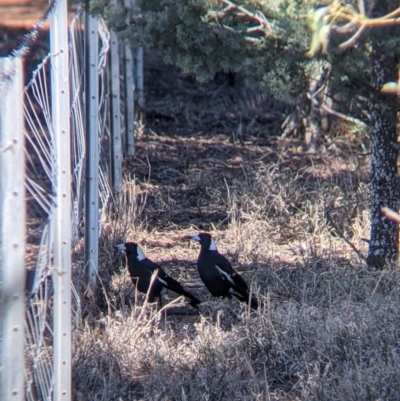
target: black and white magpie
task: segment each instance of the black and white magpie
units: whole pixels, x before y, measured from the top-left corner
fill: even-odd
[[[190,293],[184,289],[180,283],[171,277],[157,264],[148,259],[140,247],[136,243],[130,242],[125,242],[127,243],[117,245],[113,247],[119,251],[125,251],[128,259],[128,268],[132,281],[139,291],[146,294],[148,302],[154,302],[155,298],[158,298],[161,306],[162,302],[161,297],[168,292],[177,295],[182,295],[189,299],[191,306],[196,307],[202,301],[200,301]],[[150,286],[153,274],[157,275]]]
[[[258,306],[258,301],[256,297],[250,293],[248,286],[242,277],[234,271],[229,261],[222,255],[218,251],[215,242],[209,233],[201,233],[186,237],[186,239],[194,240],[199,242],[201,247],[197,262],[198,271],[201,278],[207,288],[212,295],[231,298],[233,296],[242,302],[248,303],[252,309],[257,310]]]

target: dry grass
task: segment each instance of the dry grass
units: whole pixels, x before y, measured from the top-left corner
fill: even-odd
[[[100,271],[101,287],[96,295],[82,299],[83,321],[76,331],[73,369],[74,393],[78,400],[400,400],[399,304],[400,300],[400,272],[394,267],[383,272],[368,271],[364,263],[326,221],[327,208],[335,225],[364,255],[369,234],[367,201],[368,185],[368,162],[357,142],[338,137],[316,156],[304,153],[301,142],[249,136],[243,144],[233,141],[229,133],[198,134],[194,139],[182,128],[180,135],[164,135],[157,127],[158,121],[150,120],[143,126],[135,158],[125,161],[126,180],[123,194],[117,206],[103,223],[100,245]],[[127,239],[140,243],[148,257],[160,263],[170,274],[179,279],[204,302],[194,315],[188,306],[187,313],[161,315],[151,305],[143,306],[144,296],[134,292],[123,260],[116,255],[111,246]],[[184,235],[202,230],[210,232],[216,238],[220,251],[227,255],[262,301],[261,309],[251,313],[235,300],[222,300],[211,298],[200,282],[195,266],[199,247],[181,240]]]
[[[364,264],[325,222],[324,213],[328,204],[336,207],[332,212],[336,224],[362,252],[366,249],[362,238],[369,237],[366,205],[362,201],[367,189],[365,167],[356,164],[349,150],[318,156],[303,155],[278,141],[266,149],[257,145],[236,149],[242,161],[240,167],[229,169],[223,159],[211,166],[204,165],[208,150],[217,144],[222,147],[221,138],[192,144],[190,152],[184,139],[174,139],[176,152],[186,148],[190,162],[181,159],[174,162],[180,181],[175,183],[173,174],[166,178],[160,168],[154,173],[135,171],[136,178],[127,178],[119,207],[103,225],[101,244],[101,290],[91,311],[76,332],[74,374],[76,399],[100,400],[391,400],[400,398],[399,362],[400,276],[396,269],[378,273],[366,270]],[[143,295],[135,294],[122,260],[112,251],[112,245],[123,240],[134,240],[140,243],[149,257],[156,261],[205,301],[197,314],[168,315],[164,319],[150,306],[143,307]],[[246,307],[236,301],[212,299],[200,284],[194,264],[198,251],[196,245],[180,241],[185,234],[208,229],[215,237],[221,251],[229,256],[237,270],[242,273],[263,302],[260,310],[250,314]],[[169,138],[152,134],[152,145],[145,134],[138,146],[143,163],[169,157],[163,150]],[[173,163],[164,160],[167,171]]]

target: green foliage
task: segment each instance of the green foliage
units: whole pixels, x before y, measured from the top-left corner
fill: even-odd
[[[230,72],[243,74],[248,84],[252,86],[266,86],[278,97],[288,102],[294,101],[307,85],[307,80],[304,74],[304,66],[308,61],[305,56],[309,43],[310,34],[305,24],[305,18],[309,6],[307,2],[284,0],[267,1],[263,0],[245,0],[237,2],[256,17],[243,16],[237,9],[226,11],[226,4],[217,0],[150,0],[138,2],[138,9],[131,12],[114,6],[105,0],[96,0],[91,5],[93,12],[102,14],[109,26],[116,30],[121,39],[127,41],[134,47],[144,44],[162,50],[166,62],[180,67],[185,73],[195,76],[199,82],[211,81],[217,72]],[[256,18],[262,14],[268,21],[264,27],[254,28],[260,25]]]
[[[92,11],[103,16],[110,27],[116,31],[121,39],[130,43],[132,47],[144,45],[162,50],[165,61],[181,68],[184,72],[193,76],[200,82],[212,80],[217,72],[239,73],[244,76],[247,84],[253,87],[266,87],[278,98],[288,103],[294,103],[300,94],[306,91],[312,78],[307,71],[312,71],[307,67],[314,63],[310,56],[326,58],[332,64],[331,83],[331,94],[341,92],[343,112],[348,112],[347,107],[355,94],[367,96],[371,89],[369,65],[370,35],[381,35],[389,49],[398,49],[398,28],[371,29],[369,33],[365,32],[355,44],[344,51],[337,46],[350,37],[337,34],[331,26],[342,27],[347,21],[341,22],[331,14],[332,9],[341,11],[342,3],[335,0],[324,2],[293,0],[238,0],[232,3],[238,6],[227,9],[227,0],[138,0],[136,9],[130,10],[112,5],[108,0],[96,0],[91,2]],[[355,0],[345,3],[346,12],[357,12],[359,2]],[[366,1],[366,12],[372,16],[380,11],[376,5],[374,10],[372,2]],[[363,112],[362,107],[351,111],[360,117]],[[265,25],[261,26],[258,19],[261,15],[266,19]],[[245,12],[240,11],[237,7],[244,7]],[[392,9],[398,6],[393,3]]]

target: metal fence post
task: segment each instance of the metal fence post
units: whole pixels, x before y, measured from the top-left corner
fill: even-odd
[[[114,194],[118,195],[121,191],[122,187],[122,152],[121,129],[120,91],[120,77],[119,54],[119,45],[116,33],[111,31],[110,57],[111,61],[111,118],[112,164],[112,179]]]
[[[144,91],[144,50],[143,46],[142,46],[137,49],[136,62],[136,84],[138,95],[138,103],[139,107],[144,108],[145,104]]]
[[[99,214],[99,113],[98,109],[99,105],[99,87],[98,64],[98,22],[96,18],[86,13],[85,18],[85,82],[86,148],[85,195],[85,263],[87,276],[90,283],[96,285],[97,281],[98,261]]]
[[[135,151],[134,135],[135,103],[134,95],[135,91],[134,72],[134,60],[132,50],[129,45],[124,45],[124,86],[125,94],[124,98],[125,104],[125,126],[126,148],[126,152],[128,156],[134,155]],[[127,9],[132,9],[133,5],[133,0],[124,0],[124,4]]]
[[[52,216],[54,249],[54,269],[53,273],[54,295],[54,317],[53,346],[54,382],[53,397],[54,401],[65,400],[71,400],[71,164],[70,141],[70,105],[69,60],[67,0],[58,0],[51,15],[50,44],[52,56],[51,61],[51,98],[52,126],[55,144],[55,172],[56,184],[55,205]]]
[[[22,63],[20,59],[14,58],[0,58],[0,215],[0,320],[0,334],[2,338],[0,353],[0,400],[24,400],[24,326],[25,306],[24,291],[26,271],[25,266],[25,229],[26,223],[24,177],[24,146],[23,123],[23,94]]]

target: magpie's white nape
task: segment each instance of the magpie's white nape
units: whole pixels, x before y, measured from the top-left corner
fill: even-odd
[[[137,259],[138,261],[142,261],[142,260],[146,259],[146,257],[144,253],[140,247],[138,245],[137,247]]]
[[[142,260],[146,259],[146,257],[142,249],[136,244],[135,243],[136,247],[135,248],[136,258],[138,261],[142,261]],[[128,250],[126,245],[130,243],[123,243],[125,244],[121,244],[114,246],[115,249],[119,251],[123,251],[127,252]],[[131,250],[133,253],[133,248]]]
[[[207,244],[209,250],[213,251],[217,251],[217,247],[215,242],[213,238],[209,234],[205,233],[199,233],[201,234],[190,235],[185,237],[184,239],[189,240],[193,240],[199,242],[201,243],[199,244]]]

